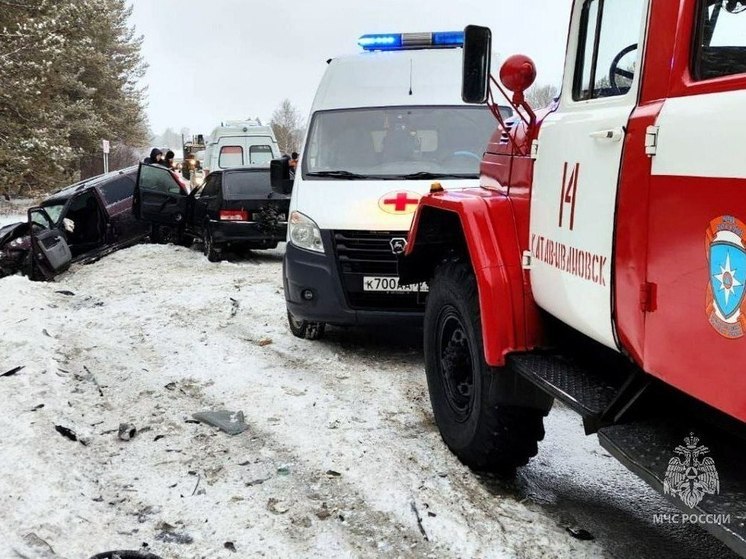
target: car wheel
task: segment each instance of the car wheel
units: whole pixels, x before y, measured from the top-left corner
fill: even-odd
[[[322,322],[311,322],[295,318],[288,310],[287,316],[290,329],[293,335],[301,339],[316,340],[320,339],[324,336],[325,332],[326,323]]]
[[[475,469],[509,475],[538,453],[538,442],[544,438],[543,418],[547,413],[543,410],[504,404],[511,399],[507,388],[535,390],[533,386],[519,379],[517,373],[505,367],[499,368],[489,367],[484,358],[480,313],[476,280],[470,266],[460,261],[450,261],[439,265],[430,286],[424,321],[424,348],[428,388],[435,419],[444,442],[463,463]]]
[[[210,262],[220,262],[222,259],[222,248],[215,245],[213,238],[212,233],[210,229],[206,227],[205,230],[205,234],[203,244],[203,250],[205,255]]]

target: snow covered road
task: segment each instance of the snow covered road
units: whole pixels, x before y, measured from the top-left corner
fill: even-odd
[[[15,375],[0,378],[0,511],[0,557],[83,558],[112,549],[139,549],[143,544],[163,558],[278,557],[633,557],[730,556],[721,545],[697,529],[652,525],[652,513],[672,511],[666,503],[604,453],[592,438],[584,438],[578,419],[560,407],[551,414],[539,456],[510,484],[474,474],[446,451],[432,419],[422,367],[419,333],[332,330],[323,342],[298,341],[287,331],[281,280],[281,250],[258,253],[247,259],[211,265],[197,249],[142,244],[86,266],[75,266],[54,283],[32,283],[17,275],[0,280],[0,373],[23,365]],[[192,413],[218,409],[243,410],[249,430],[234,437],[191,420]],[[116,438],[121,422],[134,423],[139,433],[129,442]],[[54,556],[31,550],[30,532],[54,548]],[[597,537],[591,542],[572,538],[566,527],[585,527]],[[58,425],[75,431],[78,441],[68,440],[54,429]]]

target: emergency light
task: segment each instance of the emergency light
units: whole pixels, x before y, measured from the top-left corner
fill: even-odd
[[[377,50],[396,50],[430,48],[438,48],[459,47],[464,45],[464,31],[447,31],[445,32],[404,33],[382,34],[367,34],[360,37],[358,43],[363,49],[368,51]]]

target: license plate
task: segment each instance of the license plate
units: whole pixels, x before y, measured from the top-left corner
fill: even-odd
[[[363,276],[363,291],[374,292],[397,292],[401,293],[422,292],[428,292],[428,287],[427,283],[412,284],[404,286],[399,286],[399,278],[387,276]]]

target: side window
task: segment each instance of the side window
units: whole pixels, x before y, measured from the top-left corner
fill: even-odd
[[[201,193],[201,197],[208,196],[215,196],[219,193],[222,180],[222,173],[213,173],[210,174],[207,182]]]
[[[119,176],[119,178],[99,187],[102,196],[107,206],[117,203],[133,195],[134,186],[134,181],[129,177],[125,175]]]
[[[243,165],[243,148],[240,146],[223,146],[220,151],[218,165],[221,168],[225,168],[241,166]]]
[[[695,79],[702,80],[737,74],[746,73],[746,0],[700,0],[698,8],[698,26],[693,65],[693,74]]]
[[[249,149],[249,164],[253,165],[258,164],[269,163],[273,158],[271,147],[268,145],[252,145]]]
[[[177,194],[181,193],[181,188],[169,171],[166,167],[142,165],[140,171],[138,182],[139,187],[143,189],[169,194]]]
[[[582,6],[577,56],[573,87],[573,99],[577,101],[624,95],[630,90],[638,66],[638,42],[647,0],[586,0]]]

